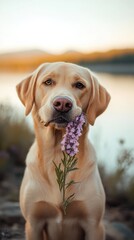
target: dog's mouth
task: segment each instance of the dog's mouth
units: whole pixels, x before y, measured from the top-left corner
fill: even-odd
[[[70,122],[69,119],[64,116],[57,116],[59,117],[55,117],[51,119],[51,120],[46,123],[45,124],[46,128],[49,124],[52,124],[50,123],[56,124],[60,127],[66,127],[69,122]]]

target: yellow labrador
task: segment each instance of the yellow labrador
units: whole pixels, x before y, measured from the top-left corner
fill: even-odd
[[[93,147],[87,137],[89,128],[89,124],[93,125],[97,116],[101,114],[107,107],[110,100],[110,96],[104,87],[100,85],[89,69],[84,68],[74,64],[61,62],[47,63],[43,64],[36,70],[19,84],[17,86],[18,95],[26,109],[26,116],[32,111],[36,138],[27,156],[26,163],[26,168],[20,191],[20,204],[23,215],[26,221],[26,240],[65,239],[71,239],[101,240],[105,239],[105,234],[102,220],[105,206],[105,196],[97,166],[95,152]],[[79,153],[77,154],[78,162],[78,170],[71,173],[68,177],[78,183],[71,187],[72,193],[75,193],[74,201],[68,206],[66,215],[64,218],[61,207],[62,197],[56,179],[55,170],[53,160],[58,164],[62,156],[61,147],[60,143],[65,132],[65,128],[68,122],[74,120],[76,116],[80,115],[83,111],[86,117],[86,123],[79,141]]]

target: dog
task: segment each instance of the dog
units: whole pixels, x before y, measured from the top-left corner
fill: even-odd
[[[26,110],[25,114],[27,115],[31,112],[33,117],[35,133],[35,141],[31,147],[26,159],[26,167],[20,191],[20,205],[22,213],[26,221],[26,240],[33,240],[83,239],[90,240],[105,240],[105,232],[103,224],[103,218],[105,207],[105,195],[104,191],[97,167],[95,151],[87,136],[88,135],[89,125],[94,125],[95,119],[104,112],[108,105],[110,100],[110,96],[106,89],[101,85],[93,74],[89,69],[70,63],[58,62],[52,63],[45,63],[40,66],[31,74],[16,86],[18,95]],[[58,164],[62,159],[61,143],[67,124],[75,119],[75,118],[84,112],[86,122],[83,127],[82,135],[79,140],[79,151],[77,155],[78,162],[77,164],[78,170],[69,174],[68,178],[74,180],[78,183],[72,186],[70,191],[75,194],[73,201],[69,204],[65,217],[62,211],[62,197],[56,180],[55,169],[53,161]]]

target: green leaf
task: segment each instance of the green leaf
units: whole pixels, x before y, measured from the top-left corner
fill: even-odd
[[[70,182],[66,184],[66,189],[77,182],[73,181],[75,180],[70,180]]]
[[[78,170],[78,168],[68,168],[68,171],[66,172],[70,172],[73,171]]]
[[[74,193],[70,195],[70,196],[65,200],[69,202],[73,200],[75,195]]]

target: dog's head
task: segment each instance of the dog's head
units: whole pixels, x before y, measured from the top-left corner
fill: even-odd
[[[71,63],[55,62],[57,63],[47,63],[43,64],[23,81],[17,85],[17,92],[20,99],[26,108],[26,115],[28,115],[34,106],[40,119],[44,123],[45,127],[49,125],[58,128],[66,127],[67,123],[75,119],[75,117],[79,115],[84,112],[87,117],[89,123],[93,125],[97,116],[99,116],[107,107],[110,100],[110,96],[104,87],[99,84],[97,80],[89,70],[87,69]]]

